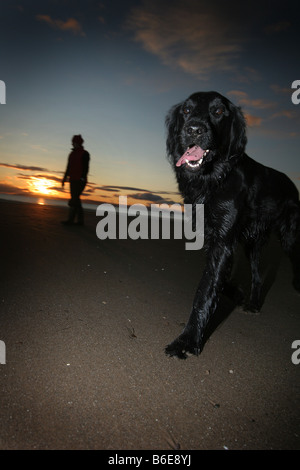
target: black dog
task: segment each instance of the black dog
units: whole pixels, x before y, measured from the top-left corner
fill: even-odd
[[[245,147],[247,142],[245,120],[241,110],[224,97],[216,92],[200,92],[192,95],[184,102],[172,107],[166,119],[167,135],[167,152],[176,173],[178,185],[186,204],[204,204],[205,222],[205,238],[206,266],[195,296],[189,320],[182,333],[165,349],[168,355],[186,359],[186,352],[198,355],[202,351],[204,330],[217,305],[219,294],[226,287],[232,290],[229,282],[233,253],[238,242],[243,242],[251,264],[252,284],[248,310],[258,312],[261,307],[261,290],[262,284],[259,272],[259,261],[261,249],[271,231],[277,233],[284,249],[291,259],[293,270],[293,285],[300,292],[300,207],[298,191],[288,177],[282,173],[258,163],[245,154]]]

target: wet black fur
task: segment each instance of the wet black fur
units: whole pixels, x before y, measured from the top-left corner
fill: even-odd
[[[203,335],[207,324],[217,305],[219,295],[224,288],[232,291],[228,282],[231,271],[233,254],[239,241],[243,243],[250,262],[252,278],[250,299],[246,309],[257,313],[262,305],[261,292],[262,283],[259,272],[259,260],[262,247],[272,230],[278,235],[283,248],[290,258],[293,266],[293,285],[300,292],[300,212],[299,195],[297,189],[288,177],[251,159],[245,152],[247,140],[245,120],[241,110],[227,99],[216,92],[199,92],[192,95],[185,101],[173,107],[166,118],[167,136],[167,153],[175,172],[179,188],[185,203],[204,204],[206,266],[195,295],[191,314],[188,322],[181,335],[166,347],[166,354],[186,359],[186,352],[198,355],[203,347]],[[193,145],[198,145],[204,150],[210,150],[200,167],[191,169],[185,164],[176,168],[176,163],[186,150]]]

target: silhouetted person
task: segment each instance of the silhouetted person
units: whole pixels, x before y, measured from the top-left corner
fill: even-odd
[[[72,141],[73,149],[68,158],[68,162],[65,174],[62,183],[62,187],[69,177],[71,198],[68,204],[69,206],[69,219],[61,223],[68,225],[72,225],[77,217],[77,224],[82,226],[84,222],[83,210],[81,204],[80,196],[86,186],[89,167],[90,154],[84,149],[83,144],[84,141],[81,135],[73,135]]]

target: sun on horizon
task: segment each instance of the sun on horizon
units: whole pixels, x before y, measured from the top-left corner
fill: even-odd
[[[48,180],[45,178],[32,177],[30,181],[28,182],[29,190],[34,194],[40,194],[46,196],[56,196],[60,193],[57,190],[53,189],[53,181]]]

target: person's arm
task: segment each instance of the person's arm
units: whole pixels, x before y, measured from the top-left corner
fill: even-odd
[[[68,162],[67,166],[62,182],[62,187],[64,187],[64,183],[66,182],[69,172],[70,161],[68,158]]]
[[[86,151],[85,151],[82,157],[83,165],[82,178],[80,178],[86,181],[87,180],[87,176],[89,169],[89,164],[90,156],[88,152]]]

